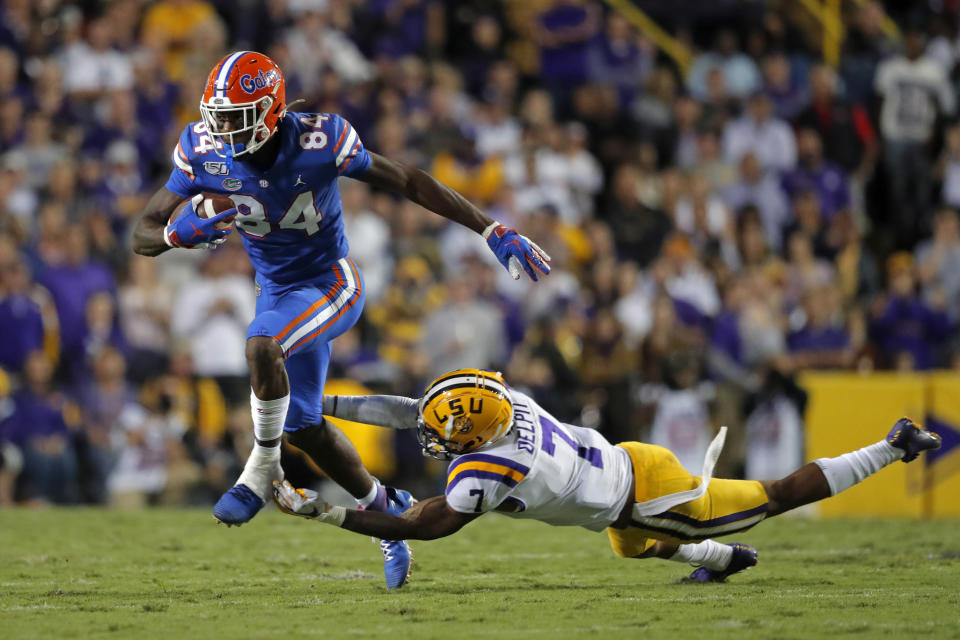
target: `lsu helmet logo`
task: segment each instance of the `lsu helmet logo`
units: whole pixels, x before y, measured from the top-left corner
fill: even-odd
[[[445,374],[430,384],[419,404],[418,439],[425,453],[440,459],[446,459],[472,451],[497,441],[508,433],[513,423],[513,408],[510,393],[500,373],[473,369],[462,369]]]
[[[242,75],[239,80],[241,89],[247,93],[252,94],[259,90],[263,89],[270,86],[276,82],[279,76],[278,72],[273,69],[265,72],[261,69],[255,77],[248,74]]]

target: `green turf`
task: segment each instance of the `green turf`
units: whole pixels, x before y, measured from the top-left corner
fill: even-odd
[[[678,584],[689,569],[675,562],[620,560],[611,555],[605,535],[488,515],[447,540],[417,544],[414,580],[400,592],[388,592],[383,585],[378,549],[367,538],[269,511],[239,530],[216,526],[207,511],[181,510],[114,512],[93,509],[0,510],[0,638],[392,638],[629,638],[692,637],[715,638],[820,638],[846,634],[862,637],[960,637],[960,522],[878,521],[818,522],[792,518],[768,522],[738,538],[760,547],[760,566],[721,585]]]

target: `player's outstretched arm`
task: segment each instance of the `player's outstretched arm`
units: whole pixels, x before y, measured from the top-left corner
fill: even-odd
[[[533,281],[539,280],[535,269],[546,275],[550,272],[550,257],[534,243],[516,231],[493,220],[456,191],[443,184],[424,171],[371,152],[371,161],[369,169],[357,178],[378,188],[400,194],[435,213],[467,227],[482,235],[501,263],[515,279],[519,279],[522,267]]]
[[[394,429],[416,429],[419,414],[418,407],[418,400],[402,396],[382,395],[360,396],[336,396],[324,395],[323,410],[324,415],[362,423]]]
[[[321,500],[317,494],[311,490],[294,488],[288,481],[274,481],[274,498],[279,508],[284,512],[344,528],[354,532],[389,540],[431,540],[451,535],[481,514],[467,514],[458,512],[449,507],[444,496],[437,496],[415,503],[400,517],[381,512],[352,510],[339,506],[332,506]]]
[[[156,256],[171,248],[164,239],[164,229],[171,214],[183,198],[165,188],[161,188],[154,193],[146,205],[138,220],[134,230],[131,242],[133,251],[138,254],[146,256]]]
[[[354,532],[389,540],[431,540],[445,537],[454,533],[481,514],[466,514],[455,511],[447,504],[445,496],[436,496],[416,503],[400,517],[380,512],[368,511],[346,510],[345,520],[341,526]]]

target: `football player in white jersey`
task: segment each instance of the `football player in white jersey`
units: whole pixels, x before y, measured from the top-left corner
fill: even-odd
[[[708,449],[700,476],[692,476],[666,448],[637,442],[611,444],[596,430],[560,423],[530,397],[505,385],[501,374],[472,368],[450,372],[431,383],[420,400],[395,396],[336,396],[325,399],[324,406],[331,416],[398,429],[416,427],[425,454],[450,461],[445,493],[416,503],[400,516],[348,509],[323,502],[314,491],[293,488],[287,481],[274,483],[276,503],[286,512],[382,539],[434,539],[450,535],[491,509],[513,517],[536,519],[553,525],[579,526],[596,531],[607,530],[614,552],[622,557],[658,557],[701,565],[690,577],[699,581],[723,581],[726,577],[756,564],[756,549],[742,544],[722,545],[709,538],[746,530],[764,519],[841,492],[895,461],[911,462],[921,451],[940,448],[940,437],[917,426],[906,418],[899,419],[884,440],[836,458],[820,458],[779,480],[767,482],[710,478],[726,434],[723,427]]]

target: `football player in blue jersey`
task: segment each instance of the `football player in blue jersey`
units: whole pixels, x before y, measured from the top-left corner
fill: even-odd
[[[173,248],[212,248],[236,228],[255,268],[258,294],[256,315],[247,332],[246,355],[251,377],[251,403],[256,443],[238,482],[214,506],[214,517],[231,526],[250,521],[271,495],[272,481],[284,478],[280,460],[281,435],[308,454],[330,478],[349,491],[363,509],[400,514],[409,504],[409,493],[380,486],[367,472],[350,440],[322,417],[322,396],[331,350],[330,342],[356,323],[364,303],[362,275],[349,258],[336,179],[346,175],[403,196],[482,235],[501,263],[518,279],[524,270],[532,280],[549,273],[549,256],[523,235],[493,220],[459,194],[422,171],[365,150],[357,131],[337,114],[287,112],[284,76],[275,63],[262,53],[241,50],[225,57],[210,73],[200,107],[201,120],[186,126],[172,155],[173,169],[167,184],[153,195],[138,221],[132,240],[135,252],[152,257]],[[411,562],[406,542],[385,540],[381,542],[389,588],[403,585]],[[197,213],[201,192],[228,196],[236,206],[207,218]],[[187,199],[192,201],[171,221],[171,213]]]

